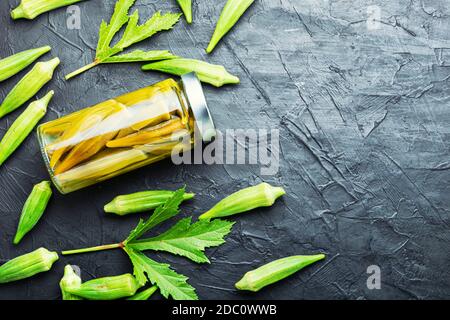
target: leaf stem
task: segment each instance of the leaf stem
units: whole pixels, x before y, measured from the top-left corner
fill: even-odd
[[[95,60],[95,61],[89,64],[84,66],[85,67],[80,68],[77,70],[65,76],[65,79],[68,80],[90,69],[96,66],[101,62],[97,60]]]
[[[62,255],[69,255],[83,253],[93,252],[106,250],[119,248],[123,248],[123,244],[122,242],[120,243],[105,245],[98,246],[86,248],[81,249],[71,250],[61,252]]]

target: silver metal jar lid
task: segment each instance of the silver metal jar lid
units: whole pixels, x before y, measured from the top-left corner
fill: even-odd
[[[196,127],[201,137],[204,142],[210,142],[216,135],[216,129],[206,102],[205,96],[202,87],[201,83],[196,74],[192,72],[181,76],[181,80],[188,103],[194,117]]]

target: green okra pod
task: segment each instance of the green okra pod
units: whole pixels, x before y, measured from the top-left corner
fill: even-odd
[[[44,181],[36,185],[35,185],[31,193],[26,201],[22,211],[17,230],[13,243],[18,244],[21,240],[37,223],[43,214],[46,208],[52,194],[51,185],[50,181]]]
[[[60,61],[57,57],[53,59],[45,62],[39,62],[35,64],[31,71],[26,74],[14,87],[5,98],[0,106],[0,118],[13,111],[22,105],[40,90],[52,78],[55,68],[59,65]]]
[[[266,183],[262,183],[255,186],[246,188],[238,191],[225,198],[219,202],[213,207],[205,213],[199,216],[199,220],[209,220],[215,218],[224,217],[248,211],[260,207],[272,206],[277,198],[285,194],[284,188],[278,187],[274,187]]]
[[[237,22],[254,1],[255,0],[228,0],[221,14],[212,37],[208,46],[206,50],[207,53],[211,53],[219,42],[230,30]]]
[[[177,1],[181,8],[185,16],[187,23],[192,23],[192,0],[177,0]]]
[[[32,252],[15,258],[11,260],[0,266],[0,283],[6,283],[23,279],[31,277],[36,274],[50,270],[54,262],[58,260],[58,254],[55,252],[51,252],[44,248],[40,248]]]
[[[140,287],[135,278],[130,274],[124,274],[124,275],[100,278],[95,279],[85,282],[80,285],[69,285],[64,288],[69,293],[90,300],[113,300],[133,296]]]
[[[272,284],[289,276],[309,265],[325,258],[325,254],[317,254],[319,255],[301,256],[303,255],[292,256],[273,261],[254,270],[247,272],[242,279],[235,284],[235,287],[240,290],[246,290],[256,292],[268,285]]]
[[[156,287],[158,286],[153,286],[149,288],[137,293],[134,295],[126,299],[129,300],[148,300],[158,288]]]
[[[223,66],[211,64],[203,61],[191,59],[177,58],[173,59],[170,59],[144,65],[141,70],[154,70],[180,76],[191,72],[195,72],[200,80],[215,86],[220,87],[226,84],[236,84],[240,82],[239,78],[229,73]]]
[[[61,7],[70,5],[85,0],[44,0],[46,1],[38,0],[22,0],[19,6],[11,11],[11,16],[14,20],[22,18],[29,19],[33,19],[41,14]]]
[[[0,82],[5,80],[11,77],[19,72],[28,66],[41,56],[52,49],[50,46],[45,46],[38,48],[32,49],[20,52],[0,60]]]
[[[74,270],[71,265],[66,265],[64,269],[64,275],[59,284],[61,289],[62,297],[63,300],[81,300],[83,299],[66,291],[66,288],[70,286],[72,287],[76,287],[81,285],[81,279],[79,276]]]
[[[2,139],[0,143],[0,166],[4,163],[7,158],[15,151],[30,133],[39,121],[46,113],[48,105],[55,92],[51,91],[41,99],[32,102],[20,116],[15,120]]]
[[[147,191],[137,192],[132,194],[122,195],[116,197],[109,203],[104,206],[104,211],[110,213],[114,213],[121,216],[133,213],[148,211],[154,209],[163,204],[173,196],[175,192],[166,190],[156,190],[154,191]],[[183,200],[188,200],[193,198],[195,194],[191,193],[183,193]]]

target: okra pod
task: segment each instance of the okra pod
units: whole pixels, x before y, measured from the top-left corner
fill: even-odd
[[[120,104],[114,100],[110,99],[98,105],[99,107],[95,109],[89,109],[80,115],[80,119],[72,123],[72,124],[54,143],[47,145],[47,151],[51,154],[50,163],[51,168],[55,168],[59,161],[67,150],[83,141],[91,133],[95,132],[96,128],[115,108],[121,108]]]
[[[254,270],[247,272],[242,279],[235,284],[235,287],[240,290],[246,290],[256,292],[268,285],[272,284],[289,276],[309,265],[325,258],[325,254],[317,254],[319,255],[301,256],[303,255],[292,256],[273,261]]]
[[[181,8],[185,16],[187,23],[192,23],[192,0],[177,0],[177,1]]]
[[[33,19],[41,14],[61,7],[70,5],[84,0],[44,0],[46,1],[38,0],[22,0],[19,6],[11,11],[11,16],[14,20],[22,18],[29,19]]]
[[[114,153],[109,156],[90,161],[80,165],[66,172],[60,174],[54,177],[55,183],[58,187],[59,191],[64,194],[90,185],[96,182],[102,181],[108,178],[110,175],[115,176],[117,172],[123,169],[125,173],[128,170],[132,170],[134,165],[141,166],[143,161],[148,161],[149,158],[145,152],[141,150],[131,149],[129,150],[121,151]]]
[[[58,254],[55,252],[51,252],[44,248],[40,248],[32,252],[15,258],[7,262],[0,267],[0,283],[6,283],[23,279],[31,277],[36,274],[50,270],[54,262],[58,260]]]
[[[15,151],[30,133],[39,121],[46,113],[48,105],[54,94],[51,90],[47,95],[40,99],[31,103],[23,113],[15,120],[2,139],[0,143],[0,167],[9,156]]]
[[[76,287],[81,285],[81,278],[76,273],[72,267],[71,265],[66,265],[64,269],[64,275],[59,284],[61,289],[62,297],[63,300],[81,300],[83,299],[66,291],[66,288],[70,286],[72,287]]]
[[[21,240],[37,223],[42,216],[46,208],[52,194],[51,185],[50,181],[44,181],[36,185],[35,185],[31,193],[26,201],[22,211],[17,230],[13,243],[18,244]]]
[[[54,171],[55,175],[65,172],[87,159],[88,159],[96,154],[105,147],[106,143],[112,139],[118,132],[111,132],[98,136],[94,137],[79,143],[71,150],[62,162],[58,165]]]
[[[133,124],[131,126],[128,130],[131,128],[134,132],[142,129],[146,127],[155,126],[165,121],[170,121],[171,115],[167,101],[170,101],[169,94],[174,92],[166,93],[162,91],[168,89],[161,89],[160,93],[155,93],[151,100],[151,103],[155,104],[155,108],[157,108],[161,111],[153,117],[147,119]]]
[[[180,76],[191,72],[195,72],[201,81],[217,87],[220,87],[226,84],[237,84],[240,82],[239,78],[229,73],[223,66],[211,64],[203,61],[192,59],[176,58],[174,59],[166,60],[148,64],[142,66],[142,70],[154,70]]]
[[[153,286],[149,288],[137,293],[134,295],[126,299],[129,300],[148,300],[153,294],[157,289],[157,286]]]
[[[52,49],[50,46],[45,46],[43,47],[23,51],[0,60],[0,82],[5,80],[11,77],[19,72],[28,66],[41,56]]]
[[[57,57],[53,59],[45,62],[39,62],[35,64],[31,71],[26,74],[14,87],[5,98],[0,106],[0,118],[13,111],[19,107],[27,101],[33,96],[52,78],[55,68],[59,65],[60,61]]]
[[[260,207],[267,207],[273,205],[277,198],[285,194],[284,188],[278,187],[274,187],[266,183],[261,183],[261,184],[238,191],[225,198],[219,202],[213,207],[205,213],[199,216],[199,220],[209,220],[215,218],[224,217],[248,211]]]
[[[110,213],[114,213],[121,216],[133,213],[148,211],[154,209],[163,204],[173,196],[175,192],[166,190],[160,190],[156,191],[143,191],[125,195],[120,195],[116,197],[109,203],[104,206],[104,211]],[[193,198],[195,194],[191,193],[184,193],[183,200],[187,200]]]
[[[133,133],[142,129],[146,127],[156,126],[162,122],[170,120],[170,113],[164,113],[154,118],[142,121],[138,123],[133,124],[130,128],[123,129],[120,131],[126,131],[131,132]],[[121,135],[123,136],[121,137],[125,136],[127,135]],[[122,133],[125,134],[126,132]]]
[[[149,143],[154,142],[161,138],[161,137],[169,135],[174,132],[182,130],[186,128],[186,126],[180,118],[176,118],[166,121],[156,126],[151,127],[137,132],[121,138],[109,141],[105,144],[108,148],[131,147],[138,145],[148,144]]]
[[[253,4],[254,0],[228,0],[220,16],[214,32],[209,44],[206,50],[207,53],[211,53],[219,42],[230,30],[237,22],[249,7]]]
[[[149,154],[153,155],[157,155],[172,154],[184,152],[192,148],[191,139],[191,133],[187,129],[183,129],[173,133],[172,135],[165,136],[155,142],[135,147],[137,149],[142,150]]]
[[[87,140],[81,141],[72,148],[54,171],[55,175],[65,172],[88,159],[92,159],[96,155],[105,147],[107,142],[114,138],[118,134],[121,120],[123,122],[124,114],[127,110],[125,106],[112,99],[114,104],[111,109],[107,111],[106,116],[99,124],[94,126],[85,133]],[[111,114],[112,110],[117,111]]]
[[[69,285],[64,288],[67,292],[86,299],[93,300],[113,300],[133,296],[140,287],[135,278],[130,274],[125,274],[119,276],[107,277],[94,279],[83,283],[80,285]]]

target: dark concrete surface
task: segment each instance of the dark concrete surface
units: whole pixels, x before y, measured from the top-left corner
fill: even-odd
[[[257,1],[210,57],[203,52],[225,1],[196,1],[194,5],[194,23],[189,26],[183,20],[170,32],[162,33],[140,44],[135,48],[168,49],[181,56],[204,59],[221,64],[241,78],[241,85],[219,88],[204,87],[217,128],[278,128],[280,132],[280,170],[275,176],[263,177],[256,165],[173,165],[167,161],[66,196],[55,194],[43,219],[18,247],[11,244],[22,206],[33,185],[48,178],[34,133],[0,169],[0,262],[43,246],[56,251],[121,241],[140,217],[116,218],[105,214],[101,207],[116,195],[145,189],[176,188],[184,184],[198,196],[184,206],[181,216],[197,216],[226,194],[263,180],[284,187],[288,193],[272,207],[232,218],[237,222],[225,245],[207,251],[212,265],[199,265],[169,254],[152,254],[155,260],[170,263],[175,270],[188,276],[202,299],[415,299],[448,298],[450,294],[450,184],[450,89],[450,8],[446,0],[355,1],[307,0]],[[0,2],[0,57],[26,49],[49,44],[54,49],[40,60],[58,56],[62,62],[53,80],[37,96],[52,88],[56,93],[45,121],[166,78],[163,74],[141,72],[138,64],[100,66],[68,82],[64,81],[64,75],[91,61],[95,53],[98,27],[102,18],[109,19],[115,1],[87,1],[81,4],[81,30],[68,30],[66,9],[59,9],[30,21],[11,21],[8,11],[19,2],[9,0]],[[131,264],[120,250],[61,258],[50,272],[19,282],[0,286],[0,299],[60,299],[58,283],[66,263],[79,265],[84,279],[131,272]],[[273,259],[293,254],[307,254],[325,252],[326,260],[256,294],[239,293],[232,286],[243,273]],[[179,10],[175,1],[137,0],[136,6],[144,17],[157,10]],[[370,264],[381,268],[381,290],[369,290],[366,285]],[[4,97],[26,71],[0,84],[0,99]],[[1,136],[24,108],[0,120]],[[367,22],[374,5],[381,11],[379,21]],[[170,222],[158,229],[165,231]]]

